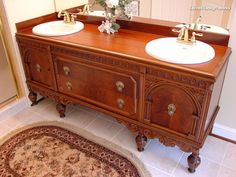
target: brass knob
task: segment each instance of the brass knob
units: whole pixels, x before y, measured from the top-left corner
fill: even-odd
[[[173,104],[169,104],[168,107],[168,115],[172,117],[174,114],[176,110],[176,106]]]
[[[72,83],[68,82],[66,84],[68,90],[71,91],[72,89]]]
[[[118,92],[122,92],[125,86],[123,82],[119,81],[117,81],[116,84],[117,90]]]
[[[70,73],[70,68],[66,66],[63,67],[63,68],[65,75],[69,75]]]
[[[118,99],[117,100],[117,104],[120,109],[124,108],[125,104],[124,100],[120,98]]]
[[[41,72],[42,70],[41,66],[38,64],[35,65],[36,69],[37,72]]]

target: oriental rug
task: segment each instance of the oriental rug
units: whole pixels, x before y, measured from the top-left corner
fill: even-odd
[[[24,127],[11,133],[2,139],[0,143],[0,176],[3,177],[149,177],[150,175],[138,158],[126,150],[104,139],[97,137],[89,132],[58,122],[47,122],[43,123],[39,123]]]

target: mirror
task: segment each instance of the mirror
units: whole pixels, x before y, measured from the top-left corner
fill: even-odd
[[[131,7],[132,14],[136,16],[136,15],[142,17],[172,21],[179,22],[181,26],[181,24],[191,24],[192,28],[194,28],[194,25],[197,21],[200,25],[197,29],[217,33],[228,34],[228,30],[224,29],[229,29],[231,21],[231,17],[235,6],[235,0],[139,0],[134,3]],[[79,6],[87,3],[92,4],[95,0],[67,0],[65,4],[65,0],[54,0],[56,12],[57,11],[70,8]],[[95,4],[91,8],[91,10],[102,10],[100,6]],[[201,19],[197,18],[201,16]]]

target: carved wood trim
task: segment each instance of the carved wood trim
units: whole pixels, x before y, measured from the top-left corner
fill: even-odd
[[[212,84],[212,82],[206,81],[205,81],[202,79],[197,79],[196,77],[192,77],[188,75],[184,75],[183,73],[177,73],[164,70],[160,69],[160,70],[155,69],[147,68],[147,74],[149,74],[148,79],[149,80],[153,82],[159,81],[160,79],[165,80],[173,81],[177,83],[181,83],[186,85],[189,86],[196,87],[202,89],[208,89]]]
[[[136,124],[128,122],[123,120],[117,119],[118,122],[124,125],[131,131],[135,133],[140,133],[147,137],[148,138],[158,138],[159,140],[163,145],[172,147],[177,146],[182,150],[186,152],[193,152],[199,149],[200,147],[196,145],[185,143],[178,138],[174,138],[170,136],[166,135],[165,135],[160,131],[156,131],[152,130],[139,126]]]
[[[41,88],[37,86],[33,86],[35,85],[29,83],[28,86],[29,90],[33,91],[34,92],[38,93],[44,97],[48,97],[52,99],[56,102],[60,103],[64,105],[75,104],[75,102],[71,101],[73,100],[68,99],[62,95],[61,94],[57,94],[57,93],[48,89]]]
[[[150,77],[146,77],[145,84],[145,100],[149,100],[150,95],[153,90],[158,87],[160,87],[164,85],[168,85],[170,86],[179,88],[185,92],[192,100],[196,106],[197,108],[197,112],[200,113],[201,113],[202,106],[204,103],[205,99],[208,94],[208,91],[206,90],[191,87],[180,84],[169,82],[165,80],[159,79],[161,78]]]
[[[50,52],[50,47],[49,45],[33,41],[24,39],[21,40],[20,38],[17,38],[17,41],[20,46],[25,46],[35,49],[35,50],[45,52],[45,50],[48,52]]]
[[[86,52],[76,49],[78,50],[73,50],[54,46],[50,48],[53,53],[60,54],[73,57],[79,58],[85,61],[87,61],[99,63],[118,68],[123,69],[140,73],[141,72],[141,68],[139,65],[132,63],[124,61],[121,61],[121,60],[114,57],[103,55],[94,54],[91,52]]]

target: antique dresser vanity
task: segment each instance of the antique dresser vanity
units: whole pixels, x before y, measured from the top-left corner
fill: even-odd
[[[219,108],[219,100],[229,57],[231,50],[227,47],[229,36],[206,33],[200,40],[211,44],[215,51],[215,58],[209,62],[200,64],[190,65],[173,64],[161,61],[151,57],[145,51],[145,44],[154,39],[169,36],[177,36],[171,30],[174,24],[156,20],[148,20],[144,23],[145,19],[139,18],[133,21],[119,21],[122,27],[118,33],[111,35],[98,32],[97,27],[101,20],[93,17],[79,17],[79,20],[83,21],[85,26],[82,31],[67,36],[49,37],[36,36],[32,32],[32,27],[40,23],[56,20],[56,13],[16,24],[18,30],[16,36],[21,55],[29,90],[29,98],[34,106],[37,102],[37,93],[45,97],[49,97],[58,103],[56,107],[61,117],[65,116],[66,104],[81,104],[111,115],[133,132],[137,133],[136,142],[139,151],[143,151],[148,138],[158,138],[160,142],[167,146],[178,146],[181,150],[192,153],[188,158],[189,171],[193,173],[200,163],[199,151],[211,130]]]

